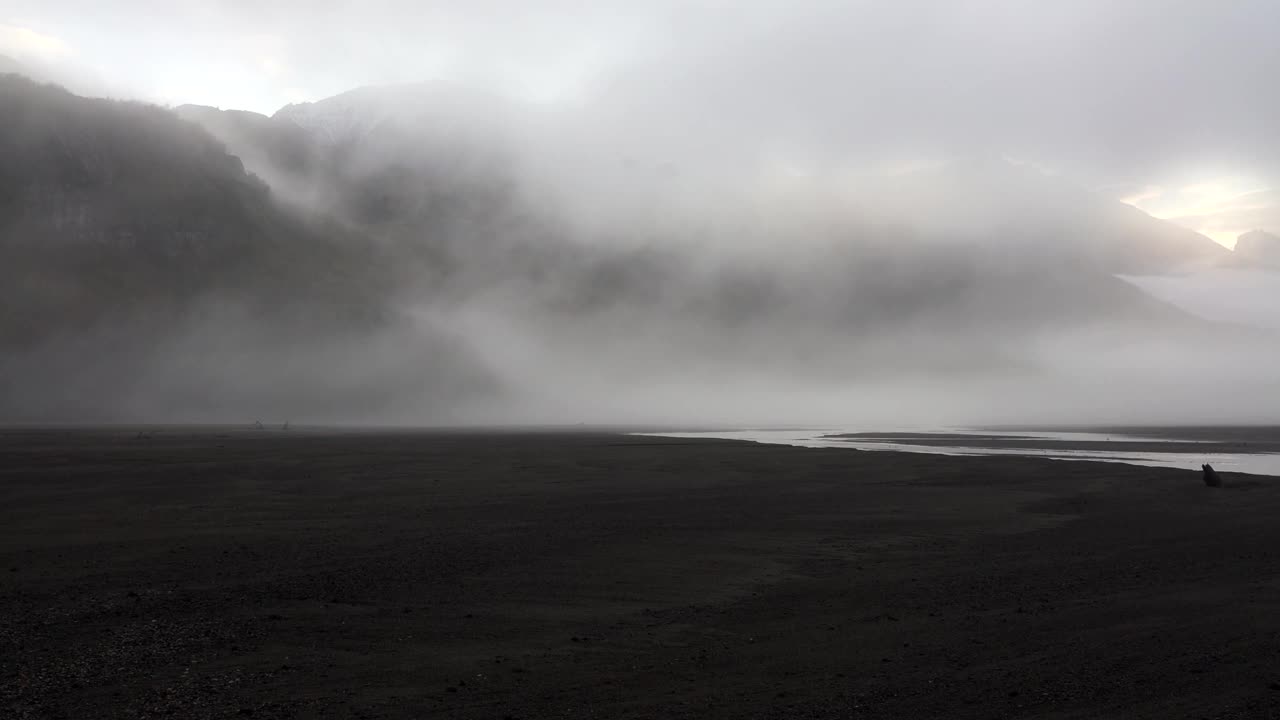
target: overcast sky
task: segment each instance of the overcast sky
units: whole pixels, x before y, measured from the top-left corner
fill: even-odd
[[[83,92],[272,112],[285,103],[320,99],[360,85],[431,81],[468,84],[550,106],[590,107],[600,122],[634,123],[653,139],[770,148],[804,166],[851,165],[889,158],[908,164],[961,154],[1010,156],[1054,170],[1229,243],[1236,233],[1256,227],[1280,231],[1280,4],[1274,0],[900,0],[882,2],[778,0],[205,0],[7,0],[0,10],[0,53],[56,73]]]

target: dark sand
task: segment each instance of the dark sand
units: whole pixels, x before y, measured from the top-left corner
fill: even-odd
[[[1207,489],[1193,472],[1030,458],[964,458],[596,434],[307,433],[169,430],[144,440],[133,432],[7,431],[0,440],[0,718],[428,718],[713,718],[1280,717],[1280,479],[1225,475],[1226,489]]]

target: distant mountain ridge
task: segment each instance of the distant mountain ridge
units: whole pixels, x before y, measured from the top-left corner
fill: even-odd
[[[391,403],[384,387],[427,362],[461,388],[482,374],[461,369],[462,347],[437,343],[430,328],[418,328],[410,338],[394,303],[397,269],[365,238],[344,225],[294,213],[204,129],[153,105],[77,97],[62,89],[12,75],[0,77],[0,292],[0,421],[82,418],[110,419],[162,412],[199,413],[274,411],[323,412],[329,402],[353,412],[372,396]],[[394,344],[403,359],[382,366],[382,376],[343,380],[331,371],[370,349]]]
[[[1233,253],[1233,259],[1236,263],[1269,268],[1280,269],[1280,236],[1261,230],[1253,230],[1239,236]]]
[[[998,165],[973,193],[953,193],[951,180],[915,177],[899,197],[952,197],[933,228],[907,230],[855,213],[823,230],[831,242],[787,244],[800,225],[760,230],[767,243],[750,251],[734,246],[732,225],[710,243],[698,228],[626,242],[591,235],[530,199],[520,145],[539,140],[505,104],[466,95],[436,112],[449,93],[400,88],[364,90],[267,115],[194,106],[173,109],[85,98],[10,76],[0,79],[0,150],[15,161],[0,165],[1,311],[0,417],[57,417],[76,407],[126,414],[161,405],[186,412],[244,412],[283,405],[346,417],[429,401],[435,417],[498,388],[530,389],[526,356],[579,373],[685,376],[693,365],[790,377],[870,377],[885,373],[1022,372],[1034,366],[1038,336],[1119,323],[1160,332],[1199,327],[1197,322],[1113,276],[1122,267],[1165,268],[1202,258],[1201,238],[1099,196],[1059,190],[1053,181]],[[116,350],[100,368],[72,361],[105,346]],[[140,367],[132,384],[111,380]]]
[[[16,60],[10,57],[4,55],[0,55],[0,74],[24,74],[24,66]]]
[[[287,120],[273,118],[249,111],[226,110],[205,106],[183,105],[172,109],[177,115],[202,127],[242,160],[246,170],[262,179],[284,200],[309,208],[318,208],[337,199],[326,194],[323,179],[328,174],[326,152],[314,142],[302,128]]]
[[[1019,165],[997,158],[954,162],[937,169],[907,174],[895,179],[887,191],[872,194],[868,204],[874,209],[889,207],[903,215],[910,214],[914,207],[935,208],[932,222],[935,234],[953,234],[960,239],[1006,252],[1034,252],[1054,261],[1088,265],[1112,274],[1160,273],[1210,265],[1227,255],[1225,248],[1204,235],[1151,216],[1137,208],[1083,188],[1029,166]]]
[[[286,105],[273,114],[272,119],[290,122],[304,129],[321,145],[334,146],[357,141],[373,132],[402,132],[406,130],[425,136],[444,137],[466,135],[473,140],[494,143],[502,142],[501,130],[513,128],[513,116],[524,109],[495,95],[458,86],[434,83],[361,87],[322,100]]]
[[[7,161],[0,166],[0,241],[12,260],[20,258],[33,263],[54,262],[58,253],[79,252],[96,256],[105,273],[113,266],[125,273],[139,273],[144,288],[172,284],[173,291],[188,295],[230,280],[243,283],[268,269],[282,275],[244,286],[267,292],[273,284],[310,283],[313,269],[286,256],[294,244],[304,244],[314,253],[344,253],[344,240],[330,228],[313,225],[276,207],[269,186],[244,170],[242,161],[201,128],[182,121],[166,110],[144,104],[80,98],[62,89],[11,76],[0,79],[0,149]],[[108,307],[109,303],[95,302],[84,311]]]
[[[998,244],[1015,251],[1032,248],[1074,261],[1084,261],[1110,273],[1156,273],[1212,264],[1227,255],[1224,249],[1206,236],[1153,217],[1136,208],[1031,169],[994,158],[980,163],[962,162],[888,181],[865,201],[862,214],[872,219],[886,207],[897,207],[901,217],[916,215],[912,203],[952,208],[932,221],[936,235],[969,235],[982,244]],[[446,170],[449,182],[469,184],[472,192],[487,183],[494,185],[511,182],[507,174],[521,156],[545,150],[527,146],[547,142],[534,123],[521,120],[522,107],[485,93],[427,85],[363,87],[321,101],[285,106],[270,118],[278,127],[301,128],[311,146],[347,157],[348,176],[357,157],[359,166],[355,173],[373,177],[391,170],[420,176]],[[264,131],[242,142],[220,134],[241,157],[260,157],[272,141]],[[206,124],[217,135],[218,120]]]

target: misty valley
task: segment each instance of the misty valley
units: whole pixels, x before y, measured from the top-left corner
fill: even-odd
[[[444,424],[502,422],[792,423],[1161,422],[1263,419],[1270,408],[1260,390],[1274,385],[1275,316],[1258,305],[1236,317],[1210,306],[1250,282],[1275,289],[1280,240],[1260,232],[1236,254],[1205,237],[1033,168],[998,157],[956,157],[922,169],[848,179],[795,180],[755,168],[716,175],[696,155],[660,165],[637,160],[625,134],[595,137],[579,130],[590,119],[469,90],[423,85],[366,88],[266,115],[196,106],[170,108],[82,97],[14,75],[0,77],[0,235],[4,256],[0,413],[7,422],[225,422],[274,421]],[[1188,300],[1178,290],[1199,277],[1213,284]]]
[[[421,720],[895,720],[1280,719],[1280,94],[1280,4],[1272,0],[902,0],[887,3],[762,0],[364,0],[360,2],[5,0],[0,9],[0,720]]]

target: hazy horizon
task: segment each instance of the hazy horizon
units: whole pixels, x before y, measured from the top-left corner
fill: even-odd
[[[1270,35],[1280,11],[1272,2],[868,2],[596,2],[320,2],[110,2],[17,0],[0,12],[0,50],[31,76],[87,97],[138,99],[173,112],[78,100],[14,83],[3,147],[21,159],[0,175],[0,246],[12,254],[16,311],[0,325],[8,417],[227,419],[256,415],[326,422],[778,423],[1269,422],[1280,374],[1270,361],[1280,323],[1280,169],[1280,101],[1271,89],[1280,54]],[[1250,230],[1265,231],[1246,253],[1224,252]],[[185,105],[256,111],[273,120],[227,115]]]

